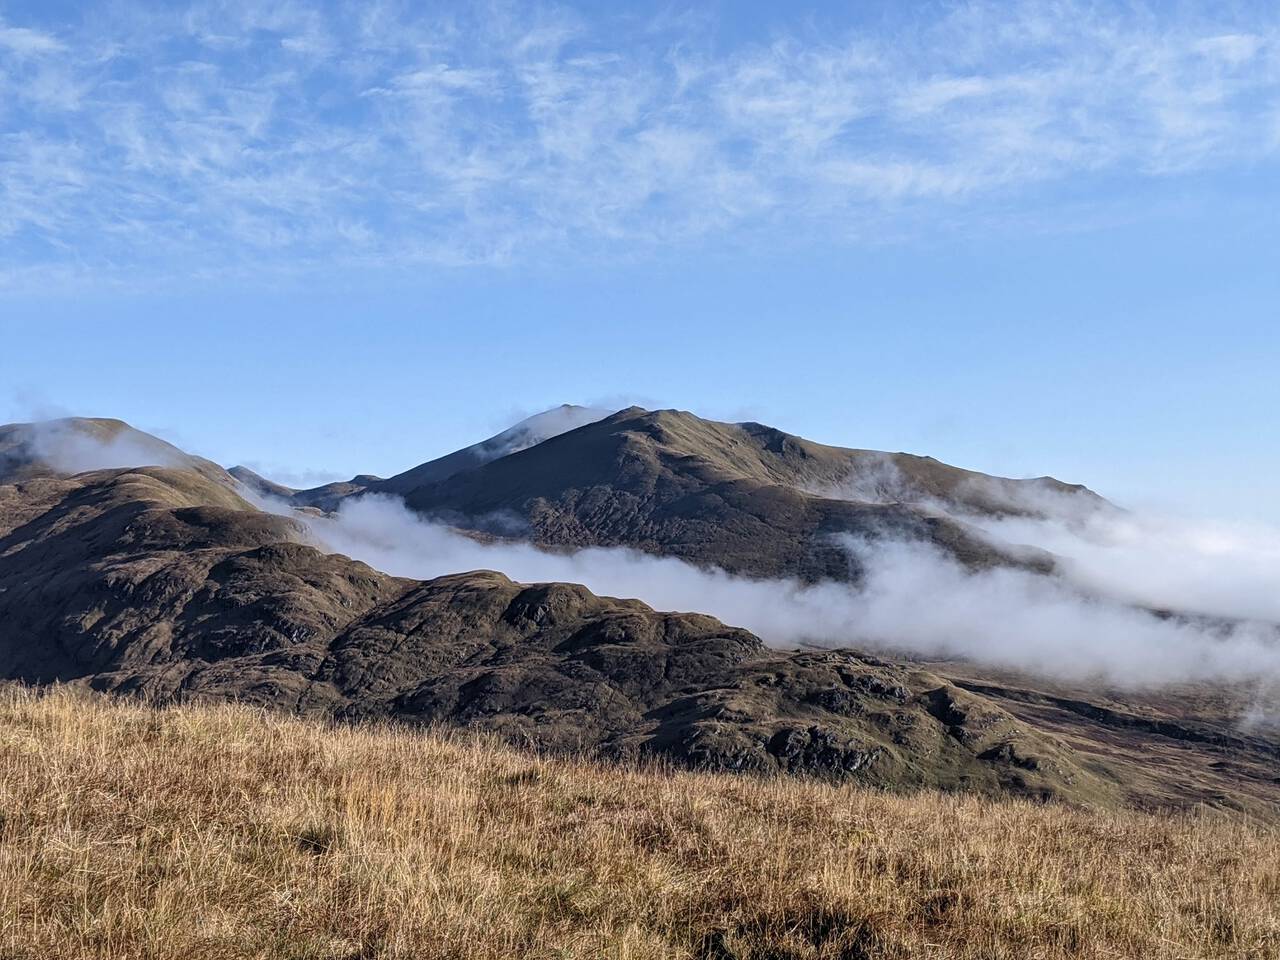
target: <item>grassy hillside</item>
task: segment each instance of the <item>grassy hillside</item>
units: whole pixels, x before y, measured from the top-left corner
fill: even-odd
[[[1272,957],[1280,955],[1280,830],[1216,815],[1089,814],[1059,807],[928,793],[902,796],[787,779],[764,780],[540,759],[475,738],[430,736],[386,728],[334,728],[239,707],[153,709],[59,691],[43,696],[12,690],[0,694],[0,957],[214,958],[531,957],[863,958]]]

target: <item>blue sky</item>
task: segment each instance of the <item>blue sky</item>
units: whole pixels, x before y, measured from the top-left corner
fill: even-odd
[[[498,430],[518,416],[562,401],[677,406],[724,419],[756,418],[826,442],[923,452],[975,468],[1015,475],[1052,473],[1120,497],[1280,520],[1271,496],[1280,462],[1280,215],[1280,12],[1271,4],[944,3],[619,5],[134,3],[0,3],[0,419],[66,412],[123,417],[221,461],[248,461],[292,481],[396,470]]]

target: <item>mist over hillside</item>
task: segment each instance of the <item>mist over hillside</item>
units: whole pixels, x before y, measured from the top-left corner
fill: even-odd
[[[524,455],[449,473],[445,490],[428,480],[405,500],[364,490],[334,504],[336,511],[303,517],[319,543],[398,574],[425,578],[472,567],[498,569],[522,581],[571,580],[608,595],[634,596],[660,608],[702,610],[751,629],[775,645],[861,645],[928,658],[966,658],[1078,680],[1096,677],[1125,688],[1204,679],[1273,683],[1280,675],[1276,625],[1280,622],[1280,558],[1263,532],[1119,509],[1084,487],[1046,478],[1011,480],[963,471],[924,457],[823,447],[756,424],[715,424],[684,414],[630,410]],[[730,540],[724,528],[744,516],[725,504],[732,495],[752,505],[746,532]],[[782,554],[778,536],[797,536],[796,512],[820,517],[799,533],[803,548]],[[268,497],[267,507],[288,512],[288,504]],[[440,506],[474,504],[475,514]],[[833,522],[824,512],[849,508]]]
[[[1252,559],[1259,586],[1268,570],[1250,541],[1211,541],[1232,560],[1198,594],[1215,612],[1151,602],[1173,596],[1184,563],[1173,543],[1212,570],[1201,543],[1070,483],[985,477],[923,457],[824,447],[758,424],[720,424],[686,413],[628,409],[484,456],[443,457],[449,467],[400,498],[359,477],[327,510],[245,470],[226,471],[113,421],[75,420],[0,428],[8,458],[0,483],[0,645],[9,679],[79,683],[156,698],[233,698],[309,714],[476,726],[549,750],[579,749],[616,759],[656,754],[686,765],[750,772],[793,772],[899,788],[915,785],[1030,795],[1092,805],[1220,803],[1264,813],[1273,805],[1280,657],[1274,622],[1229,613],[1269,613],[1272,595],[1242,589],[1231,568]],[[159,464],[120,465],[122,454]],[[1149,559],[1163,553],[1170,577]],[[465,503],[497,508],[469,515]]]

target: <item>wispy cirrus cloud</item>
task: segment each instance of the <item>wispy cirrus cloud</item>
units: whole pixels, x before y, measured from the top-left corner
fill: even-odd
[[[55,29],[10,11],[0,26],[0,245],[11,277],[78,265],[104,275],[148,269],[177,274],[375,264],[499,262],[567,253],[635,255],[658,246],[727,238],[748,244],[790,235],[856,240],[899,223],[928,224],[933,204],[962,219],[996,196],[1050,204],[1054,187],[1110,175],[1155,179],[1276,161],[1280,154],[1280,14],[1265,5],[1239,8],[1227,19],[1167,14],[1134,5],[1036,1],[944,5],[935,16],[815,35],[802,27],[766,42],[717,47],[707,18],[664,17],[624,32],[616,18],[550,7],[257,4],[232,1],[179,7],[125,2]]]
[[[23,27],[0,26],[0,50],[4,50],[9,55],[16,58],[26,58],[62,51],[62,45],[55,37],[47,33]]]

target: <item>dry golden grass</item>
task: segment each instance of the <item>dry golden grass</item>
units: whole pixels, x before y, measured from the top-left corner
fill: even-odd
[[[535,758],[484,740],[372,728],[339,728],[233,707],[155,709],[63,692],[43,696],[9,690],[0,699],[0,956],[26,958],[700,957],[707,958],[909,957],[1026,958],[1280,957],[1280,831],[1212,816],[1113,815],[938,794],[903,796],[789,780],[768,781]]]

